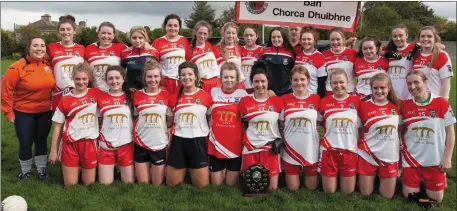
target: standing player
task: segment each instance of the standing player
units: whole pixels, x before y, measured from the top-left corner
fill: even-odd
[[[353,94],[355,88],[353,79],[354,77],[354,63],[356,56],[356,51],[351,48],[347,48],[344,46],[345,40],[345,35],[341,28],[336,27],[330,30],[329,39],[331,49],[323,51],[323,54],[326,59],[327,80],[326,87],[326,95],[332,95],[332,91],[330,82],[330,78],[333,71],[338,70],[344,70],[348,78],[347,90],[349,94]]]
[[[199,75],[202,81],[202,89],[210,94],[212,88],[220,86],[220,81],[218,77],[220,72],[219,67],[217,63],[216,58],[214,54],[212,45],[207,41],[208,37],[212,34],[212,29],[211,25],[204,21],[198,21],[194,27],[193,32],[193,38],[191,42],[191,62],[195,63],[198,67]]]
[[[222,64],[220,78],[222,87],[216,87],[211,90],[212,105],[208,111],[210,126],[210,133],[208,139],[208,149],[211,183],[218,185],[222,184],[225,178],[226,183],[231,186],[235,185],[238,180],[239,171],[241,167],[242,137],[242,130],[243,128],[238,110],[238,104],[241,98],[248,95],[246,91],[236,88],[240,77],[236,64],[229,62]]]
[[[178,79],[178,66],[182,63],[186,61],[190,61],[190,54],[191,54],[189,42],[188,42],[187,38],[178,34],[182,26],[181,20],[179,16],[175,14],[170,14],[165,17],[163,24],[163,28],[166,33],[165,35],[155,40],[152,45],[156,48],[159,54],[159,60],[162,65],[162,70],[164,78],[162,80],[162,86],[172,94],[177,93],[180,85]]]
[[[152,59],[157,61],[159,57],[157,49],[153,47],[148,46],[149,38],[147,34],[146,29],[142,26],[135,26],[131,28],[129,35],[130,35],[130,42],[132,43],[132,47],[124,50],[121,55],[121,63],[123,67],[127,68],[126,83],[127,88],[129,88],[131,92],[141,89],[143,87],[142,80],[143,71],[144,63],[148,60]]]
[[[414,56],[413,65],[413,70],[420,70],[424,72],[427,77],[428,81],[428,87],[432,94],[437,96],[441,96],[448,99],[451,86],[451,78],[453,74],[451,63],[449,56],[446,52],[440,50],[436,44],[442,41],[438,34],[436,30],[433,26],[426,26],[421,29],[418,36],[418,39],[421,45],[420,51]]]
[[[239,88],[245,88],[244,82],[245,78],[243,73],[241,73],[241,55],[242,49],[238,42],[239,41],[237,36],[238,34],[238,27],[235,23],[231,22],[226,22],[221,29],[222,40],[221,38],[220,43],[213,48],[219,67],[220,67],[226,62],[231,62],[237,65],[240,72],[240,79]]]
[[[348,93],[348,78],[344,69],[338,69],[333,71],[329,78],[332,91],[332,95],[324,97],[321,101],[319,106],[319,110],[324,119],[324,135],[321,139],[320,143],[321,147],[320,164],[320,172],[322,176],[322,183],[324,192],[334,193],[337,188],[337,176],[340,176],[339,181],[340,187],[343,193],[352,193],[355,188],[357,169],[357,150],[358,130],[360,126],[360,120],[357,113],[359,109],[360,99],[358,96],[353,96]]]
[[[380,179],[379,191],[381,195],[386,198],[392,198],[395,192],[396,179],[398,174],[399,146],[399,127],[400,119],[398,106],[400,102],[393,91],[391,79],[386,73],[378,73],[370,78],[371,98],[366,101],[362,102],[359,111],[359,116],[363,125],[363,132],[358,143],[358,153],[359,157],[357,167],[357,171],[359,175],[359,187],[361,195],[369,196],[373,191],[374,181],[377,174],[379,175]]]
[[[133,102],[136,112],[138,116],[135,121],[133,132],[134,147],[135,173],[138,183],[149,183],[151,180],[153,185],[160,185],[163,183],[166,157],[166,147],[168,144],[168,134],[167,127],[171,127],[173,120],[173,115],[169,106],[170,96],[169,92],[160,88],[160,84],[162,77],[162,65],[154,60],[150,60],[145,63],[143,77],[143,83],[145,88],[134,93]]]
[[[300,65],[304,67],[309,72],[308,89],[309,93],[314,94],[318,94],[322,99],[325,95],[325,85],[327,78],[326,66],[325,57],[320,52],[316,50],[315,46],[318,41],[319,35],[315,29],[310,27],[302,29],[300,37],[301,41],[301,47],[297,53],[295,63],[295,65]]]
[[[54,165],[59,159],[62,164],[62,169],[65,188],[78,183],[79,175],[79,166],[82,167],[82,181],[84,185],[88,185],[94,182],[96,178],[97,156],[97,145],[96,140],[99,134],[97,107],[96,100],[100,91],[94,88],[87,88],[91,80],[92,82],[92,71],[88,63],[80,63],[75,66],[72,75],[73,80],[75,84],[75,89],[71,90],[68,94],[63,96],[58,105],[52,119],[55,123],[52,137],[51,150],[49,156],[49,162]],[[59,141],[60,136],[63,138]]]
[[[403,168],[402,172],[403,194],[407,198],[409,193],[420,192],[420,184],[422,181],[425,185],[427,197],[442,202],[444,195],[444,190],[447,186],[446,181],[446,172],[450,171],[452,166],[452,155],[454,147],[455,139],[454,125],[456,120],[448,101],[444,98],[436,95],[427,91],[428,80],[424,72],[418,70],[414,70],[407,74],[407,82],[408,88],[413,98],[401,102],[401,113],[403,120],[405,130],[404,132],[402,152],[402,164]]]
[[[305,177],[305,185],[307,189],[312,190],[316,189],[318,184],[318,174],[317,169],[318,165],[319,145],[319,134],[316,125],[322,121],[322,115],[318,112],[319,108],[320,97],[315,93],[308,92],[310,75],[307,69],[304,66],[298,65],[292,69],[291,76],[291,81],[293,93],[282,96],[285,107],[280,116],[280,123],[284,129],[284,137],[285,149],[282,154],[282,165],[286,175],[286,183],[289,190],[298,190],[300,183],[299,174],[302,169]]]
[[[196,187],[206,187],[209,183],[208,159],[207,148],[207,142],[206,138],[209,132],[208,122],[206,116],[207,109],[211,106],[211,98],[209,94],[199,88],[198,68],[194,63],[188,62],[184,62],[179,67],[179,77],[182,84],[178,93],[171,98],[174,114],[174,122],[173,131],[167,164],[166,179],[167,186],[175,186],[183,182],[186,173],[186,169],[189,169],[192,182]]]
[[[70,15],[66,15],[59,18],[59,22],[57,26],[58,34],[61,39],[61,42],[52,43],[47,46],[47,53],[52,64],[53,68],[56,85],[53,91],[52,102],[52,110],[56,109],[61,97],[66,94],[75,87],[74,83],[72,80],[72,73],[74,66],[80,63],[84,62],[85,49],[82,45],[74,43],[74,38],[76,34],[76,27],[75,18]]]
[[[100,184],[111,184],[114,179],[114,166],[117,162],[121,175],[121,180],[125,183],[134,183],[133,154],[133,148],[131,132],[132,128],[131,102],[130,91],[124,85],[125,72],[121,66],[109,66],[105,73],[106,82],[110,89],[106,92],[100,92],[97,101],[97,105],[101,120],[101,127],[99,141],[98,164],[98,172]]]
[[[272,143],[278,141],[281,137],[278,120],[280,114],[284,107],[283,101],[277,96],[269,96],[268,88],[271,77],[267,68],[267,62],[260,60],[253,65],[250,77],[254,88],[254,94],[241,98],[239,105],[239,110],[244,121],[248,122],[248,126],[243,136],[243,144],[242,171],[253,165],[258,164],[262,165],[269,170],[270,185],[268,186],[269,191],[277,189],[278,183],[278,176],[281,170],[280,165],[279,149],[272,147]]]
[[[243,35],[245,43],[241,51],[241,71],[243,74],[245,79],[244,82],[247,93],[253,93],[254,89],[250,80],[250,74],[253,63],[262,57],[263,51],[263,47],[257,44],[259,36],[258,37],[258,32],[256,28],[251,26],[245,28]]]
[[[106,92],[110,89],[105,80],[105,75],[106,69],[110,66],[119,66],[121,63],[121,56],[122,52],[126,47],[123,43],[119,42],[116,37],[116,30],[113,24],[109,22],[102,22],[98,28],[98,41],[87,46],[85,53],[85,57],[88,62],[93,70],[94,78],[94,86],[102,91]]]
[[[388,70],[389,61],[384,58],[379,56],[380,47],[382,43],[377,37],[373,36],[366,36],[361,42],[357,53],[357,57],[354,63],[354,72],[357,77],[358,81],[357,86],[355,92],[362,98],[367,95],[371,94],[370,85],[370,81],[371,77],[378,73],[382,72],[384,73]]]

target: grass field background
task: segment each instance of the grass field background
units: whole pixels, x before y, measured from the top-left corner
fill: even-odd
[[[244,198],[238,188],[225,186],[209,186],[201,189],[197,189],[187,183],[174,188],[164,186],[154,187],[149,184],[141,184],[127,185],[117,181],[109,186],[96,183],[87,187],[77,185],[69,189],[64,189],[60,165],[48,165],[48,171],[50,175],[50,181],[46,183],[40,182],[35,171],[32,172],[32,177],[24,181],[17,181],[16,177],[20,171],[20,166],[18,160],[18,142],[13,125],[7,122],[2,114],[1,124],[1,200],[11,195],[19,195],[25,198],[28,204],[29,210],[100,210],[120,210],[124,211],[137,210],[347,210],[421,210],[416,204],[408,202],[401,197],[401,184],[397,181],[397,190],[393,200],[387,200],[380,197],[376,188],[374,194],[369,197],[362,197],[357,191],[349,196],[338,192],[334,194],[325,194],[321,188],[316,191],[308,191],[301,186],[300,190],[294,192],[286,190],[283,175],[280,176],[279,190],[266,197],[252,198]],[[447,176],[448,180],[448,186],[445,192],[445,198],[442,204],[434,208],[434,210],[456,210],[456,145],[453,155],[453,169]],[[455,75],[452,79],[451,95],[450,99],[454,112],[457,112],[456,105],[456,78]],[[2,75],[12,61],[2,59]],[[47,141],[50,145],[50,135]]]

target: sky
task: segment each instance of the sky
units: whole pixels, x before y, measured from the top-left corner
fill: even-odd
[[[50,14],[53,21],[57,21],[60,16],[69,13],[73,15],[77,22],[86,20],[88,26],[96,26],[105,21],[111,21],[120,31],[127,32],[134,25],[148,26],[152,28],[156,28],[161,27],[164,17],[171,13],[178,14],[183,20],[191,14],[193,2],[1,2],[1,28],[12,30],[14,23],[24,25],[34,22],[40,19],[43,14]],[[435,14],[456,22],[456,2],[424,2],[435,10]],[[211,6],[216,10],[216,19],[226,9],[235,4],[233,2],[210,2]]]

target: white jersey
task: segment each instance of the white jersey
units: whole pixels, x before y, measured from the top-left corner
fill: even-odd
[[[325,58],[323,54],[316,50],[312,53],[308,54],[301,50],[297,54],[295,62],[295,65],[301,65],[307,69],[310,76],[309,81],[308,90],[310,94],[314,94],[318,92],[318,78],[327,76],[326,65],[326,63]]]
[[[402,57],[399,61],[392,58],[389,59],[389,65],[388,74],[391,79],[393,88],[396,94],[399,99],[403,100],[410,99],[411,95],[408,90],[406,82],[406,76],[412,69],[412,61],[406,59],[410,51],[415,45],[414,43],[409,43],[406,47],[402,48],[397,48],[397,53]]]
[[[338,54],[335,53],[331,50],[327,50],[323,52],[324,57],[325,55],[326,63],[327,78],[326,85],[326,90],[328,91],[332,91],[330,84],[330,80],[332,72],[338,69],[341,69],[345,71],[348,77],[348,92],[350,93],[354,92],[355,88],[354,81],[354,72],[353,68],[356,56],[356,51],[353,49],[347,48]]]
[[[413,65],[413,69],[417,69],[423,71],[426,76],[428,80],[428,86],[431,93],[440,97],[442,84],[441,80],[447,78],[452,77],[453,73],[450,59],[448,54],[444,52],[440,52],[435,62],[432,67],[432,61],[431,63],[432,55],[430,54],[426,54],[420,53],[414,60]],[[447,98],[450,96],[446,96]]]
[[[200,47],[198,46],[192,49],[192,55],[191,62],[197,65],[200,78],[207,79],[213,78],[214,77],[218,77],[220,73],[219,67],[217,63],[216,58],[213,52],[212,47],[210,43],[206,42],[205,45]]]
[[[456,119],[448,102],[445,98],[432,94],[429,104],[420,105],[412,99],[402,101],[401,108],[401,113],[406,130],[403,141],[402,160],[402,167],[426,167],[437,166],[439,165],[443,157],[446,145],[446,133],[445,128],[456,123]]]
[[[285,149],[282,153],[282,159],[286,162],[295,165],[310,166],[318,162],[319,150],[319,134],[317,130],[317,121],[322,121],[322,117],[318,110],[320,98],[316,93],[300,99],[292,94],[282,96],[285,106],[285,107],[280,116],[280,121],[285,121],[284,134]]]

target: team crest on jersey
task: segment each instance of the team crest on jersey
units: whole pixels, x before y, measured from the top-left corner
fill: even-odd
[[[195,103],[198,105],[200,104],[200,99],[196,99]]]
[[[259,55],[257,54],[256,53],[254,57],[257,59],[259,59]]]
[[[283,65],[288,65],[288,60],[289,59],[285,58],[283,60]]]
[[[240,97],[234,97],[234,99],[235,103],[239,103],[240,99]]]
[[[184,49],[183,45],[181,44],[180,43],[179,48]]]
[[[431,117],[434,118],[436,117],[436,112],[435,111],[431,111],[430,114]]]
[[[90,102],[93,104],[95,104],[95,102],[94,98],[90,98]]]
[[[159,100],[158,104],[163,105],[163,100]]]
[[[344,61],[348,61],[348,60],[347,56],[344,56],[343,59]]]
[[[45,72],[51,72],[50,68],[47,66],[44,68]]]
[[[392,115],[396,115],[395,109],[391,109],[391,113]]]
[[[350,109],[354,109],[354,103],[350,103],[349,106]]]
[[[128,105],[127,100],[124,100],[124,105]]]
[[[114,56],[114,51],[110,51],[109,54],[109,56]]]
[[[380,66],[378,66],[378,70],[382,70],[382,67]]]
[[[268,109],[269,111],[273,111],[273,106],[269,106]]]
[[[78,51],[76,51],[75,56],[79,57],[79,55],[80,55]]]
[[[427,65],[427,67],[431,67],[431,62],[428,62]]]
[[[313,61],[314,60],[309,60],[308,63],[310,65],[312,65]]]
[[[309,104],[309,109],[314,109],[314,105],[313,104]]]

